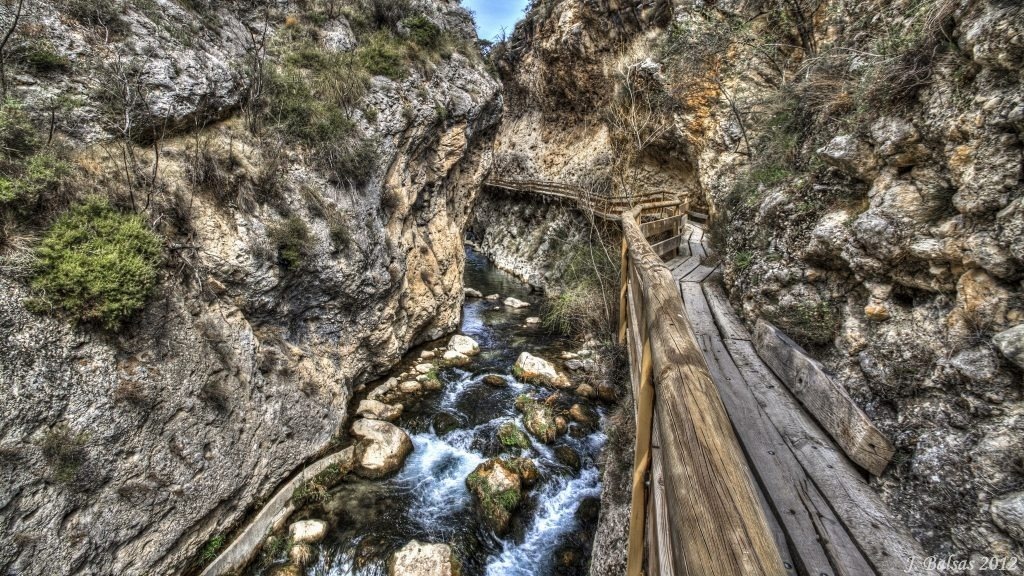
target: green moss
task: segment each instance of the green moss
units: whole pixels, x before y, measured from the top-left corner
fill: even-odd
[[[529,439],[526,435],[518,426],[515,422],[505,422],[498,428],[497,435],[499,440],[503,446],[510,447],[528,449],[531,445]]]
[[[332,464],[312,478],[300,484],[293,493],[291,499],[294,505],[298,507],[326,502],[328,491],[339,484],[344,479],[345,474],[337,464]]]
[[[37,296],[33,303],[33,308],[56,308],[83,322],[95,322],[110,330],[118,330],[127,319],[143,307],[157,281],[158,267],[162,259],[162,245],[160,240],[146,225],[140,216],[123,214],[112,208],[106,200],[93,197],[73,207],[59,218],[47,232],[36,252],[37,264],[32,286]]]
[[[278,250],[278,258],[288,269],[296,269],[301,267],[312,252],[313,246],[313,237],[307,224],[301,219],[296,216],[291,216],[281,223],[271,228],[269,233]]]

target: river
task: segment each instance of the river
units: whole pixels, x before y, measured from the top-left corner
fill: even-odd
[[[524,350],[557,363],[560,353],[576,349],[573,343],[536,326],[526,326],[525,318],[538,314],[538,296],[529,294],[528,287],[493,266],[480,254],[467,250],[466,285],[487,294],[498,293],[534,303],[528,309],[514,310],[492,300],[466,299],[459,331],[477,341],[482,351],[466,368],[445,368],[438,374],[445,387],[406,403],[403,415],[394,423],[410,434],[415,449],[396,476],[383,481],[362,480],[353,475],[332,491],[326,503],[295,514],[292,518],[317,517],[331,523],[327,538],[314,547],[315,558],[304,571],[309,576],[387,576],[387,558],[412,539],[450,544],[462,563],[463,576],[573,576],[585,574],[598,513],[601,487],[597,461],[606,438],[600,429],[588,429],[574,422],[553,444],[544,445],[532,436],[530,449],[513,448],[511,453],[497,440],[496,429],[512,419],[523,429],[522,417],[513,406],[517,396],[526,392],[544,399],[555,391],[519,382],[511,373],[516,357]],[[508,535],[500,539],[482,521],[464,481],[477,465],[492,457],[516,452],[535,460],[542,479],[526,493]],[[562,400],[592,406],[603,417],[605,409],[571,393],[561,392]],[[506,380],[508,386],[496,387],[483,383],[483,376],[496,373]],[[272,575],[274,563],[251,567],[250,576]],[[396,369],[395,375],[417,361],[418,348]],[[579,464],[565,457],[567,447],[578,456]]]

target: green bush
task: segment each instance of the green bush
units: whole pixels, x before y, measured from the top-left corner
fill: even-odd
[[[65,0],[64,4],[65,10],[71,17],[86,25],[106,27],[112,31],[123,31],[125,24],[121,17],[121,12],[123,8],[123,2],[116,0]]]
[[[61,215],[47,232],[36,252],[37,264],[32,286],[37,295],[33,308],[57,308],[84,322],[95,322],[110,330],[118,330],[125,321],[144,306],[157,280],[158,267],[162,259],[162,242],[146,225],[140,216],[124,214],[117,211],[104,199],[92,197]]]
[[[307,224],[297,216],[292,216],[270,229],[270,237],[277,247],[279,261],[290,269],[296,269],[301,267],[313,250],[313,237]]]
[[[403,44],[400,39],[390,32],[382,31],[373,34],[356,49],[356,59],[360,66],[371,74],[377,76],[384,76],[395,80],[400,79],[406,74],[406,56]]]
[[[227,543],[226,537],[222,534],[218,534],[211,537],[204,545],[201,551],[200,556],[201,561],[204,565],[209,563],[216,559],[226,543]]]
[[[55,191],[63,180],[70,172],[69,164],[58,158],[51,152],[43,151],[29,157],[20,176],[9,176],[0,174],[0,204],[16,203],[23,207],[29,207],[34,205],[48,193]]]
[[[411,4],[410,0],[359,0],[359,5],[360,11],[367,20],[366,24],[378,28],[387,28],[392,29],[410,13],[411,9]]]
[[[70,61],[65,57],[57,52],[49,41],[39,40],[25,44],[16,54],[17,59],[24,65],[37,73],[44,74],[67,71],[70,67]]]
[[[40,147],[39,133],[21,103],[8,98],[0,107],[0,144],[3,156],[9,161],[21,159],[30,155]]]
[[[410,38],[414,43],[423,48],[430,50],[436,50],[441,47],[442,39],[442,31],[438,26],[422,15],[418,15],[406,19],[402,21],[403,26],[408,30]]]

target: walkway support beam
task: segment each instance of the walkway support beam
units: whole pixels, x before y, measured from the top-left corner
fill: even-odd
[[[649,361],[654,396],[639,395],[637,425],[650,426],[654,420],[665,493],[663,514],[667,517],[669,534],[643,534],[648,524],[643,511],[635,508],[645,500],[634,495],[634,508],[631,515],[630,540],[657,541],[659,555],[670,554],[674,575],[781,576],[787,574],[754,486],[754,481],[685,313],[671,274],[647,241],[638,223],[639,209],[623,212],[621,221],[627,249],[628,274],[624,274],[632,303],[628,311],[628,347],[632,366],[642,366]],[[637,432],[637,466],[648,466],[651,429]],[[643,572],[643,555],[630,546],[627,574],[635,576]],[[646,469],[633,471],[642,477]]]

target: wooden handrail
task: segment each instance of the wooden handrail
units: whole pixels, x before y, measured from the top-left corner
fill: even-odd
[[[701,352],[697,344],[670,272],[648,243],[638,223],[640,207],[622,214],[624,246],[626,314],[620,316],[627,324],[620,333],[627,335],[637,409],[637,445],[627,575],[638,576],[643,568],[643,541],[656,540],[659,556],[670,554],[674,574],[737,576],[785,576],[785,569],[754,487],[752,476]],[[643,481],[651,455],[650,437],[652,426],[658,430],[659,471],[664,478],[664,512],[670,534],[645,534],[645,490]]]

